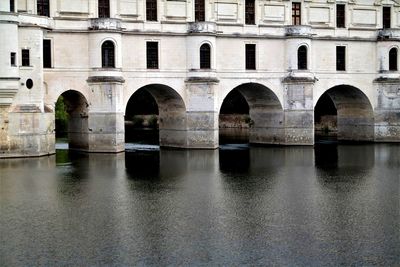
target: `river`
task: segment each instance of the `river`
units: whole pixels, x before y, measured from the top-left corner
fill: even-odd
[[[85,154],[59,149],[56,155],[37,158],[0,160],[0,266],[49,266],[194,265],[199,266],[222,265],[335,266],[342,265],[365,266],[399,266],[400,260],[400,144],[382,144],[342,145],[327,143],[309,147],[250,147],[246,144],[234,145],[225,144],[218,150],[161,150],[155,145],[127,145],[128,151],[120,154]]]

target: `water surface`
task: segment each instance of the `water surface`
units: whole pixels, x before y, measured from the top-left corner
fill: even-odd
[[[0,161],[0,266],[46,265],[51,266],[141,265],[250,265],[329,266],[345,265],[364,266],[400,266],[400,145],[379,144],[349,145],[321,144],[314,147],[254,147],[226,144],[219,150],[209,151],[160,150],[155,146],[128,147],[129,152],[118,154],[81,154],[58,149],[55,156],[30,159],[9,159]]]

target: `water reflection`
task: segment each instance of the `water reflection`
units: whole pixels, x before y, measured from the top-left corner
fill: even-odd
[[[0,161],[0,234],[1,238],[0,257],[4,266],[23,265],[160,265],[312,265],[400,265],[399,162],[400,145],[343,145],[307,147],[250,147],[246,145],[228,146],[210,151],[135,149],[119,154],[85,154],[59,150],[55,156],[32,159],[13,159]]]

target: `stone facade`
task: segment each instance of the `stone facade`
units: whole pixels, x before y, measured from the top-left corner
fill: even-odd
[[[254,1],[254,24],[246,24],[246,0],[213,0],[204,2],[205,21],[195,21],[195,1],[157,1],[157,21],[146,21],[146,0],[109,0],[109,17],[99,19],[98,0],[49,0],[49,16],[40,16],[37,0],[15,0],[14,8],[10,7],[11,1],[0,1],[0,88],[0,157],[36,156],[54,153],[54,106],[60,94],[71,95],[70,147],[91,152],[119,152],[124,150],[124,115],[129,98],[139,89],[147,90],[155,99],[159,107],[160,145],[170,147],[213,149],[218,147],[218,119],[221,106],[228,93],[234,89],[238,90],[249,104],[251,117],[250,142],[271,144],[310,145],[314,144],[314,109],[320,97],[327,92],[338,110],[338,138],[348,140],[400,142],[400,76],[397,69],[390,68],[389,50],[399,48],[400,32],[400,5],[395,1],[344,0],[340,1],[310,0],[301,2],[301,25],[292,25],[292,1]],[[156,42],[158,46],[158,69],[148,69],[146,42]],[[112,41],[114,49],[113,67],[102,67],[102,46],[105,41]],[[254,44],[256,48],[255,69],[246,69],[245,44]],[[211,68],[200,69],[200,47],[207,43],[211,49],[210,60]],[[337,70],[336,46],[345,46],[345,70]],[[50,40],[51,68],[44,66],[43,40]],[[298,50],[302,45],[307,48],[306,69],[298,69]],[[345,6],[345,27],[337,28],[337,3]],[[390,7],[390,28],[384,26],[383,7]],[[22,50],[29,50],[29,65],[22,63]],[[29,90],[28,78],[34,83]],[[15,52],[15,65],[10,61]]]

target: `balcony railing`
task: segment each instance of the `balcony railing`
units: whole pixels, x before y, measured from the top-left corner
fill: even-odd
[[[92,30],[121,30],[121,21],[120,19],[110,18],[96,18],[94,19],[90,19],[90,24],[89,29]]]
[[[291,25],[289,26],[285,26],[285,35],[288,36],[311,36],[312,34],[312,30],[311,26],[307,25]]]
[[[216,23],[214,22],[190,22],[188,25],[188,32],[191,33],[216,33]]]
[[[378,37],[377,35],[378,40],[382,40],[395,39],[400,39],[400,29],[387,28],[389,29],[384,29],[378,30]]]

